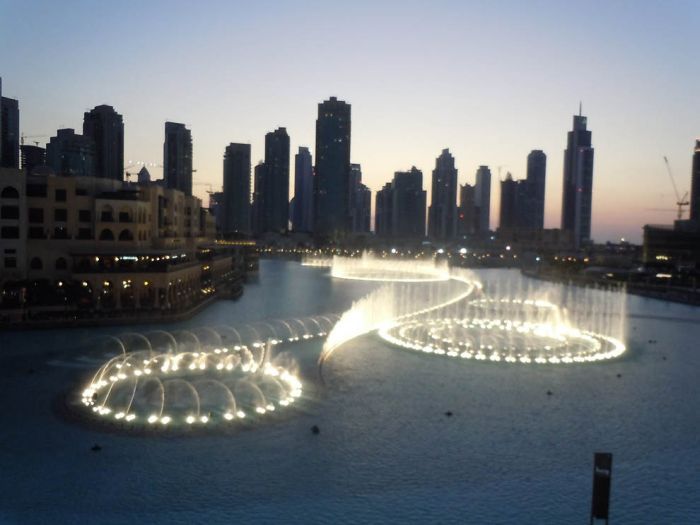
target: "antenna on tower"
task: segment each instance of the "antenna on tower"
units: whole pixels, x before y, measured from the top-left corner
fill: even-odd
[[[580,101],[579,106],[579,116],[582,116],[582,101]]]

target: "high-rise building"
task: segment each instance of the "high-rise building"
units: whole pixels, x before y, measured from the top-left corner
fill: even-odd
[[[140,184],[146,184],[151,182],[151,177],[150,173],[146,167],[145,164],[139,171],[137,175],[137,182]]]
[[[2,142],[3,132],[2,134],[3,124],[2,111],[0,111],[0,166],[2,166]],[[2,99],[2,77],[0,77],[0,103]]]
[[[393,214],[393,197],[392,182],[387,182],[382,189],[376,193],[375,202],[375,234],[380,237],[391,237],[393,230],[392,218]]]
[[[247,235],[251,234],[251,207],[250,203],[251,185],[251,148],[250,144],[231,143],[226,147],[223,164],[223,235],[238,233]]]
[[[0,167],[19,169],[20,152],[19,112],[18,100],[0,96],[2,117],[0,117],[0,126],[2,129],[0,132],[0,141],[2,152],[0,158]]]
[[[316,123],[316,151],[314,185],[314,234],[325,236],[342,236],[351,228],[350,219],[349,200],[350,190],[349,177],[350,171],[351,105],[332,96],[330,99],[318,105],[318,117]]]
[[[425,237],[426,215],[426,191],[422,189],[423,174],[415,166],[406,172],[396,172],[392,184],[392,236],[398,238],[405,238],[420,239]]]
[[[164,179],[167,188],[182,190],[187,195],[192,195],[192,164],[193,160],[192,155],[192,139],[190,130],[187,129],[184,124],[171,122],[165,122],[164,160],[163,164],[164,170]]]
[[[508,172],[505,180],[501,181],[501,193],[500,208],[499,229],[515,229],[518,225],[518,217],[519,211],[518,188],[519,184],[513,178],[510,172]]]
[[[93,177],[95,172],[95,147],[93,139],[75,133],[74,129],[58,129],[56,136],[51,137],[46,149],[46,158],[47,164],[56,174],[68,176],[84,176]]]
[[[562,214],[561,229],[572,232],[576,249],[590,240],[591,230],[592,193],[594,150],[591,144],[591,132],[587,130],[587,118],[580,113],[573,117],[573,130],[568,133],[567,147],[564,154]]]
[[[362,173],[360,164],[351,164],[350,173],[350,191],[349,200],[351,220],[351,231],[354,233],[366,233],[370,231],[371,213],[371,192],[367,186],[362,183]]]
[[[699,223],[700,225],[700,139],[697,139],[696,141],[692,165],[691,187],[690,210],[690,219]]]
[[[545,153],[540,150],[532,150],[527,158],[527,173],[526,178],[528,185],[528,212],[526,215],[526,227],[540,230],[544,228],[545,192],[546,174],[546,166],[547,158]]]
[[[474,202],[475,194],[475,186],[466,183],[460,187],[460,199],[458,219],[458,232],[460,236],[471,235],[475,233],[476,211]]]
[[[436,165],[432,175],[432,186],[431,205],[429,211],[428,229],[430,238],[448,240],[455,236],[457,227],[457,183],[458,173],[455,167],[455,161],[448,149],[444,149],[441,154],[436,160]]]
[[[122,115],[116,112],[112,106],[106,105],[101,105],[84,114],[83,129],[83,135],[92,138],[95,145],[96,159],[95,176],[115,180],[123,180],[124,170],[124,127]]]
[[[28,175],[32,174],[35,168],[46,165],[46,151],[45,149],[35,145],[22,144],[20,147],[21,157],[21,167],[25,174]]]
[[[490,169],[483,165],[478,168],[476,175],[476,182],[474,190],[475,222],[475,231],[479,234],[484,234],[490,232],[490,210],[491,188],[491,174]]]
[[[289,176],[290,140],[285,128],[281,127],[272,132],[267,133],[265,139],[265,162],[255,168],[255,191],[254,200],[255,230],[258,235],[270,232],[281,233],[286,232],[288,228],[289,212]]]
[[[266,231],[266,221],[264,217],[266,206],[266,196],[264,187],[266,179],[266,164],[260,160],[254,169],[254,185],[252,209],[252,228],[255,235],[260,235]]]
[[[313,228],[313,169],[311,153],[307,147],[299,147],[298,153],[295,156],[295,184],[294,203],[292,215],[292,226],[294,231],[299,232],[311,232]]]

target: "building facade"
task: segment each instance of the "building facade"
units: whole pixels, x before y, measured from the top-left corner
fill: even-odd
[[[181,191],[188,195],[192,195],[192,172],[193,174],[192,141],[191,132],[182,123],[165,122],[165,129],[164,154],[163,168],[164,178],[166,186],[171,189],[176,189]]]
[[[379,237],[386,238],[391,236],[393,231],[393,225],[392,221],[393,213],[393,199],[392,182],[387,182],[381,190],[377,191],[375,198],[375,234]]]
[[[478,169],[476,175],[476,183],[474,189],[475,223],[475,230],[477,234],[487,234],[490,230],[490,211],[491,189],[491,172],[488,166],[481,165]]]
[[[91,138],[95,147],[95,176],[115,180],[123,180],[124,172],[124,127],[122,115],[116,112],[112,106],[106,105],[100,105],[84,113],[83,128],[83,136]]]
[[[572,232],[576,249],[590,241],[591,235],[592,192],[594,149],[591,144],[591,133],[587,128],[587,118],[581,114],[573,116],[573,130],[568,132],[567,147],[564,153],[563,187],[561,228]]]
[[[696,140],[692,164],[691,185],[690,210],[690,220],[695,222],[700,228],[700,139]]]
[[[474,202],[475,190],[475,186],[466,183],[460,187],[460,201],[458,213],[458,234],[463,237],[475,234],[476,214],[475,216],[476,210]]]
[[[436,165],[432,175],[432,184],[431,205],[429,211],[428,228],[430,238],[442,240],[449,240],[455,237],[457,229],[457,183],[458,173],[455,167],[455,161],[448,149],[444,149],[441,154],[436,160]]]
[[[425,238],[426,218],[426,191],[422,189],[423,174],[414,166],[408,171],[395,173],[391,188],[392,203],[391,208],[391,237],[398,239],[406,239],[419,240]]]
[[[95,145],[93,139],[75,133],[73,129],[68,128],[57,130],[56,136],[51,137],[46,149],[46,159],[47,165],[56,175],[67,176],[94,177],[96,162]]]
[[[272,132],[267,133],[265,139],[265,154],[264,169],[256,172],[256,191],[258,195],[258,233],[285,233],[288,229],[289,207],[289,173],[290,151],[290,140],[285,128],[281,127]]]
[[[223,211],[222,232],[225,237],[234,234],[251,235],[251,148],[250,144],[231,143],[226,147],[223,164]]]
[[[292,214],[292,227],[295,232],[311,232],[313,228],[313,190],[314,180],[312,159],[312,155],[307,147],[299,147],[298,153],[295,156],[295,181],[294,202]]]
[[[544,229],[544,223],[545,198],[546,176],[546,166],[547,158],[545,153],[540,150],[532,150],[527,157],[527,171],[526,178],[528,185],[527,193],[528,195],[528,212],[524,218],[526,222],[525,227],[533,229]]]
[[[360,164],[351,164],[350,173],[350,193],[349,197],[350,213],[351,218],[350,220],[352,233],[369,233],[370,229],[371,215],[371,192],[369,188],[362,183],[362,172]]]
[[[351,105],[332,97],[318,105],[318,117],[316,123],[316,151],[314,185],[314,233],[322,236],[341,237],[349,231],[351,219],[349,205],[350,186],[349,181],[350,174],[351,128]]]
[[[0,147],[3,151],[0,155],[0,167],[12,168],[16,169],[20,167],[19,158],[20,152],[19,105],[16,99],[7,98],[0,95],[0,108],[2,115],[0,119],[0,127],[3,129],[0,132]]]

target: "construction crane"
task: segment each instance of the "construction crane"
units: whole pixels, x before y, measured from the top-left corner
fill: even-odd
[[[676,198],[677,212],[677,219],[681,220],[683,216],[685,206],[689,206],[688,195],[687,190],[682,197],[679,194],[672,171],[670,165],[668,158],[665,155],[663,158],[665,163],[668,174],[671,181]]]
[[[46,138],[49,136],[45,135],[25,135],[23,132],[20,137],[20,144],[23,145],[25,144],[25,139],[42,138]],[[31,141],[37,146],[39,145],[40,141]]]

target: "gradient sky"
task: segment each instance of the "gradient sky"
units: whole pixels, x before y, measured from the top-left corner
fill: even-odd
[[[499,204],[498,165],[518,179],[525,176],[526,155],[533,148],[547,152],[546,227],[560,226],[563,151],[580,99],[592,131],[595,157],[592,235],[597,242],[625,237],[640,242],[643,223],[670,223],[675,209],[675,197],[661,157],[668,155],[681,193],[689,188],[693,140],[700,135],[700,1],[454,1],[258,1],[54,1],[0,0],[0,74],[3,78],[3,94],[20,100],[21,130],[27,135],[52,135],[58,127],[82,128],[82,112],[105,102],[125,116],[125,160],[161,163],[165,120],[183,122],[193,131],[195,183],[211,183],[216,190],[222,186],[222,155],[228,142],[251,142],[254,162],[263,157],[264,134],[282,125],[288,129],[293,155],[301,144],[314,149],[317,103],[333,95],[352,103],[352,161],[362,164],[364,181],[375,192],[398,171],[414,165],[423,170],[426,190],[439,151],[448,146],[456,158],[460,183],[473,182],[477,166],[487,163],[493,171],[491,226],[497,228]],[[194,192],[205,198],[207,186],[199,184]],[[154,177],[162,177],[162,169],[152,168]]]

